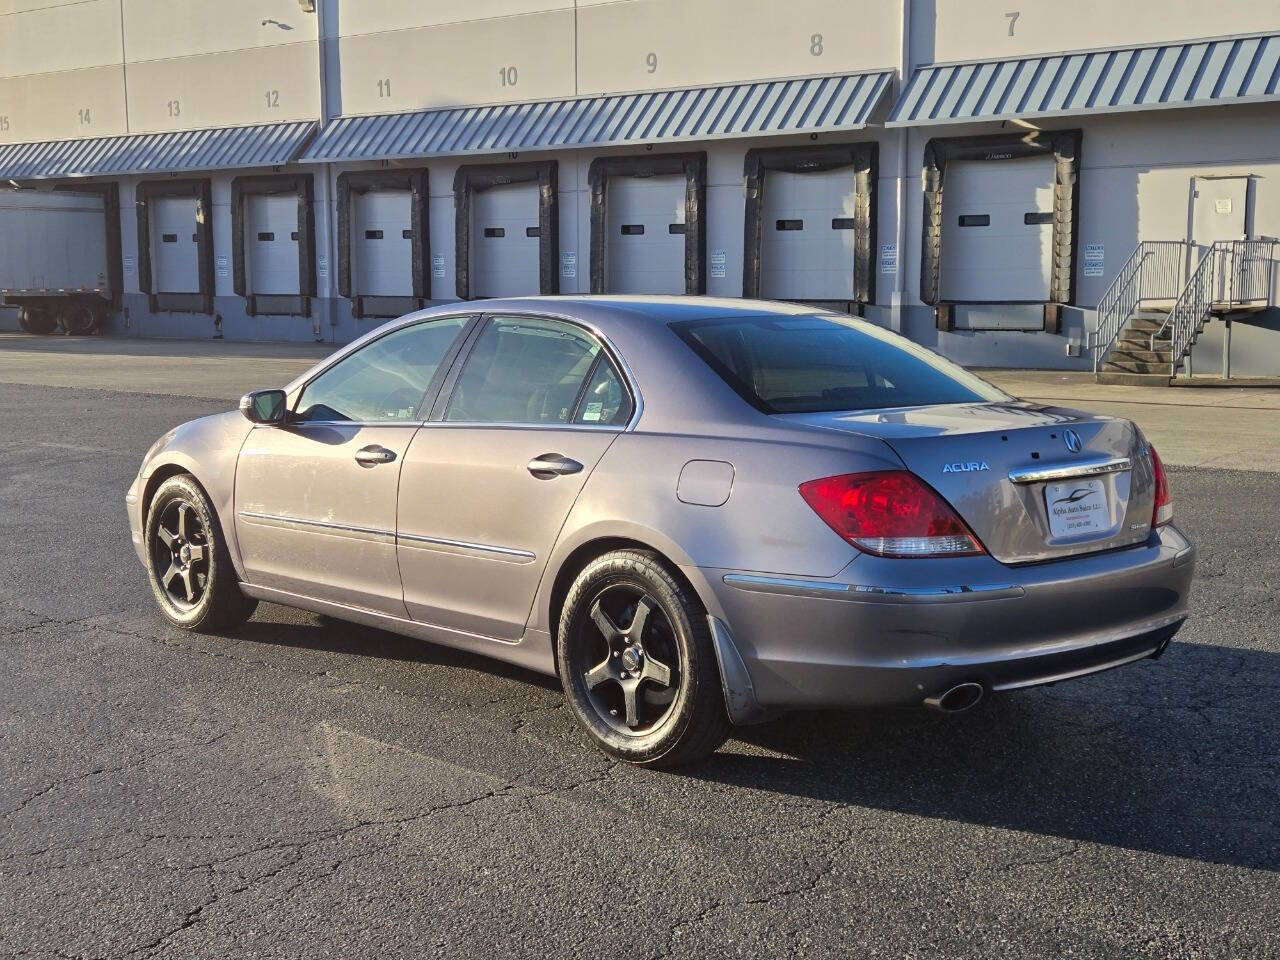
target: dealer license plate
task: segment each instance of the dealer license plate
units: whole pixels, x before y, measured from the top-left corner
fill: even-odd
[[[1055,538],[1068,538],[1090,533],[1107,531],[1110,527],[1106,488],[1102,479],[1082,479],[1065,482],[1048,484],[1044,490],[1051,535]]]

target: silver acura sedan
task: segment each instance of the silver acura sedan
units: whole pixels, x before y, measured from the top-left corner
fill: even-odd
[[[250,393],[235,411],[195,420],[164,435],[148,452],[126,499],[134,544],[163,615],[180,628],[217,631],[241,623],[262,599],[457,647],[559,677],[572,709],[601,750],[630,762],[668,766],[706,756],[738,725],[763,720],[789,708],[918,705],[956,713],[991,693],[1054,682],[1161,655],[1186,616],[1195,548],[1172,524],[1171,493],[1157,453],[1132,422],[1016,400],[933,353],[870,323],[804,306],[706,298],[567,297],[496,300],[436,307],[388,323],[333,355],[284,388]]]

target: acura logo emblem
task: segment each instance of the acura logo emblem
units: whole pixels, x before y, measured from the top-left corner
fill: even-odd
[[[1069,451],[1074,453],[1079,452],[1082,448],[1082,443],[1080,438],[1074,430],[1068,429],[1064,431],[1063,437],[1066,445]]]

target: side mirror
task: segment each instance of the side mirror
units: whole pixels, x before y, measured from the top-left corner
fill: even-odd
[[[278,388],[251,392],[240,398],[239,409],[248,420],[256,424],[277,425],[284,422],[286,413],[286,393]]]

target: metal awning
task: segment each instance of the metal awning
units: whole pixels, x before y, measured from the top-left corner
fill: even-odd
[[[304,162],[421,157],[528,150],[684,141],[794,133],[858,130],[870,121],[890,88],[892,72],[876,72],[536,102],[430,110],[412,113],[341,118],[329,124],[300,158]]]
[[[312,121],[290,123],[161,133],[125,135],[105,138],[8,144],[0,144],[0,179],[24,180],[135,174],[188,172],[282,165],[294,160],[317,126]]]
[[[917,68],[885,126],[915,126],[977,120],[997,120],[1280,100],[1280,33],[991,61],[931,65]]]

